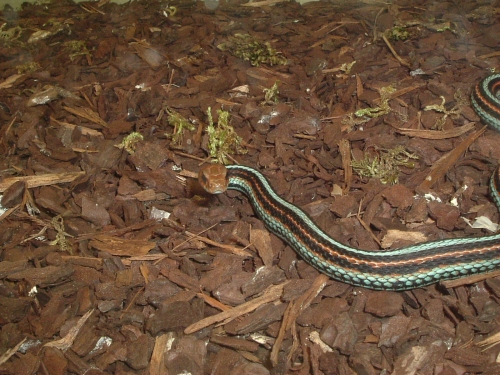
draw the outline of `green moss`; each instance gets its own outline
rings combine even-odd
[[[262,90],[264,91],[265,97],[264,101],[262,104],[264,105],[269,104],[267,105],[272,105],[278,103],[279,99],[278,100],[279,90],[278,84],[279,86],[279,81],[276,81],[271,88]]]
[[[34,72],[40,69],[41,67],[39,63],[37,62],[28,62],[21,65],[17,65],[16,68],[19,74],[29,73]]]
[[[69,53],[69,56],[72,62],[77,56],[84,55],[90,55],[90,53],[87,48],[85,42],[86,41],[78,40],[72,40],[74,41],[69,41],[64,43],[64,47],[67,53]]]
[[[125,137],[120,145],[115,146],[121,149],[125,149],[129,154],[134,154],[136,146],[137,143],[143,140],[143,136],[139,133],[137,132],[133,132]]]
[[[3,23],[0,27],[0,43],[7,47],[19,46],[24,44],[18,40],[22,35],[24,29],[19,26],[17,26],[7,29],[7,23]]]
[[[283,56],[273,48],[271,46],[269,42],[264,42],[248,34],[236,34],[233,36],[229,37],[228,41],[217,46],[220,50],[229,52],[235,56],[247,61],[249,61],[252,66],[259,66],[260,64],[277,65],[286,65],[286,58]]]
[[[372,108],[373,107],[364,108],[356,111],[356,112],[347,114],[342,120],[342,124],[347,126],[350,131],[354,126],[361,125],[367,122],[372,118],[383,116],[391,111],[389,104],[390,99],[392,94],[396,91],[394,87],[389,86],[387,87],[383,87],[379,89],[380,97],[380,105]]]
[[[395,26],[387,31],[387,35],[390,39],[397,40],[407,40],[410,36],[410,34],[406,28],[401,26]]]
[[[366,116],[370,118],[380,117],[381,116],[389,113],[391,109],[389,105],[389,101],[391,94],[396,91],[394,87],[390,86],[386,87],[382,87],[379,91],[381,98],[380,97],[381,105],[373,108],[367,108],[361,109],[355,112],[356,117],[362,117]]]
[[[366,153],[365,154],[363,159],[359,160],[353,160],[351,163],[352,168],[359,176],[379,179],[384,184],[395,184],[398,182],[399,172],[400,172],[399,167],[404,166],[410,168],[414,168],[416,163],[412,160],[418,159],[417,156],[407,151],[402,146],[398,146],[393,149],[385,150],[380,150],[377,155],[373,157]]]
[[[351,63],[343,63],[340,68],[340,72],[341,71],[346,74],[350,74],[352,68],[356,63],[356,61],[352,61]]]
[[[229,125],[229,112],[221,110],[217,110],[218,116],[218,121],[216,125],[214,124],[211,112],[210,106],[207,111],[208,124],[207,131],[209,138],[208,147],[210,155],[216,161],[222,164],[228,164],[230,160],[229,155],[236,154],[243,154],[248,151],[241,146],[242,138],[237,135],[233,127]]]
[[[191,131],[195,129],[195,126],[189,122],[186,118],[174,110],[166,107],[166,111],[168,115],[167,119],[170,125],[174,127],[173,134],[167,134],[167,136],[171,138],[173,144],[178,145],[182,144],[182,139],[185,128],[186,129]]]
[[[448,111],[445,106],[446,101],[444,97],[440,96],[442,102],[438,105],[431,105],[424,107],[424,111],[428,111],[433,110],[437,112],[443,113],[443,115],[440,119],[436,120],[435,124],[433,125],[433,129],[442,130],[445,123],[448,117],[455,118],[459,117],[464,107],[468,105],[467,100],[463,96],[461,91],[459,89],[455,92],[454,97],[456,104]]]
[[[164,16],[168,18],[169,17],[174,17],[176,14],[178,10],[179,9],[175,6],[166,6],[162,11]]]
[[[50,242],[50,245],[58,245],[61,251],[68,252],[66,253],[72,254],[72,247],[70,243],[66,237],[70,235],[64,231],[64,218],[60,215],[56,215],[51,221],[53,228],[56,232],[56,238]]]

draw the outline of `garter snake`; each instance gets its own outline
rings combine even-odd
[[[476,238],[458,238],[433,241],[392,250],[372,251],[361,250],[341,243],[332,238],[319,228],[303,210],[281,198],[274,190],[266,178],[258,171],[249,167],[237,165],[223,166],[216,163],[201,168],[199,175],[200,184],[210,193],[217,194],[228,190],[237,190],[247,197],[257,215],[264,223],[268,229],[286,242],[306,261],[318,270],[332,278],[352,285],[381,290],[406,290],[426,286],[442,280],[447,280],[490,271],[500,266],[500,234]],[[500,88],[500,74],[494,74],[480,81],[474,89],[471,96],[472,106],[483,122],[500,132],[500,102],[496,95]],[[498,191],[500,177],[498,167],[490,180],[490,192],[496,204],[500,207],[500,199]]]

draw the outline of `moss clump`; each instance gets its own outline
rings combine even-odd
[[[395,26],[387,31],[387,35],[390,39],[395,40],[406,40],[410,37],[410,33],[409,32],[405,27],[399,26]]]
[[[209,137],[208,148],[211,157],[221,164],[228,164],[229,160],[231,154],[243,154],[248,151],[241,146],[242,138],[237,135],[233,127],[229,125],[229,112],[221,110],[217,110],[218,116],[218,120],[216,125],[214,125],[210,106],[207,111],[208,122],[207,131]]]
[[[0,27],[0,44],[6,47],[11,47],[21,45],[23,44],[19,39],[24,31],[24,29],[19,26],[17,26],[7,29],[7,23],[3,23]]]
[[[29,62],[19,65],[17,65],[16,68],[18,72],[18,74],[31,73],[37,71],[41,68],[40,64],[37,62]]]
[[[133,132],[125,137],[122,141],[122,143],[118,145],[115,146],[119,148],[120,149],[124,149],[130,154],[134,154],[135,152],[136,144],[141,141],[143,140],[143,136],[139,133],[137,132]]]
[[[55,216],[57,217],[52,218],[51,222],[53,229],[57,232],[56,237],[53,241],[50,242],[50,245],[57,245],[60,249],[60,250],[68,253],[73,255],[72,247],[70,243],[67,239],[68,236],[71,237],[68,233],[65,232],[64,227],[64,218],[60,215]]]
[[[279,99],[278,100],[279,90],[278,84],[279,86],[279,81],[276,81],[271,88],[267,89],[267,88],[263,90],[265,96],[264,98],[264,102],[262,102],[262,105],[272,105],[278,103]]]
[[[463,108],[468,105],[467,100],[464,98],[460,89],[455,92],[454,98],[456,103],[450,110],[447,110],[445,106],[446,102],[445,98],[442,96],[440,96],[442,102],[438,105],[429,105],[424,108],[424,111],[428,111],[433,110],[437,112],[443,113],[442,117],[436,121],[432,129],[442,130],[445,123],[448,117],[455,118],[459,117],[462,112]]]
[[[74,41],[69,41],[64,43],[64,47],[68,54],[72,62],[77,56],[84,55],[90,55],[90,53],[87,48],[85,42],[86,41],[78,40],[72,40]]]
[[[386,86],[388,87],[383,87],[378,90],[380,95],[380,105],[372,108],[373,107],[364,108],[356,111],[356,112],[347,114],[341,121],[344,126],[345,124],[350,131],[354,126],[361,125],[367,122],[372,118],[379,117],[389,113],[391,111],[391,107],[389,105],[389,101],[391,98],[392,93],[396,91],[393,86]]]
[[[400,172],[399,167],[404,166],[410,168],[415,168],[415,163],[413,160],[419,159],[416,155],[406,151],[402,146],[398,146],[393,149],[385,150],[381,150],[378,154],[373,157],[366,153],[365,154],[363,159],[359,160],[353,160],[351,163],[353,170],[359,175],[363,177],[375,178],[379,179],[384,184],[395,184],[398,182],[399,172]]]
[[[235,56],[247,61],[249,61],[252,66],[259,66],[260,64],[277,65],[286,65],[286,58],[283,56],[273,48],[271,46],[269,42],[264,42],[248,34],[236,34],[233,36],[229,37],[228,42],[216,46],[223,51],[228,51]]]
[[[169,108],[164,109],[168,115],[167,119],[170,125],[174,127],[173,134],[165,134],[171,138],[174,145],[180,145],[182,142],[182,138],[184,133],[184,129],[191,130],[191,131],[195,129],[195,126],[189,122],[186,118],[174,110]]]
[[[361,117],[366,116],[372,118],[376,118],[389,113],[391,109],[389,105],[389,99],[391,98],[391,94],[396,91],[394,87],[389,86],[387,87],[383,87],[379,90],[380,96],[380,100],[381,102],[379,106],[372,108],[367,108],[361,109],[355,112],[356,117]]]

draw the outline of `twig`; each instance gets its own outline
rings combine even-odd
[[[188,231],[185,231],[185,234],[189,236],[193,239],[195,238],[210,245],[224,249],[225,249],[237,255],[243,256],[246,257],[251,257],[252,255],[242,249],[235,247],[236,246],[227,245],[216,242],[204,237],[200,237],[197,235]]]
[[[251,2],[243,4],[240,6],[249,7],[259,7],[277,4],[280,3],[290,1],[288,0],[265,0],[263,1]]]
[[[382,7],[377,14],[374,21],[373,32],[373,41],[374,43],[377,39],[378,34],[377,29],[377,23],[379,16],[387,9],[384,7]]]
[[[238,317],[253,311],[262,305],[276,300],[280,298],[282,294],[284,286],[289,282],[287,281],[281,284],[272,286],[267,289],[262,296],[256,298],[231,309],[203,319],[187,327],[184,331],[185,334],[190,334],[216,323],[222,322],[222,324],[226,324]]]
[[[415,129],[399,128],[395,128],[398,133],[412,137],[416,137],[426,139],[445,139],[458,137],[474,128],[475,124],[473,121],[462,126],[447,130],[437,130]]]
[[[352,176],[351,153],[351,149],[349,141],[344,138],[339,141],[339,150],[342,160],[342,166],[344,170],[344,186],[342,190],[343,194],[347,194],[350,190],[351,185],[352,181]]]
[[[57,184],[62,183],[66,183],[74,181],[78,177],[85,175],[85,172],[76,172],[74,173],[63,173],[47,174],[7,178],[0,182],[0,192],[4,192],[9,186],[18,181],[25,181],[27,185],[27,188],[32,188],[37,187]]]
[[[172,248],[171,251],[174,251],[181,246],[186,243],[190,242],[193,238],[191,235],[190,238],[185,240]],[[219,224],[217,223],[209,227],[196,234],[195,237],[197,237],[202,234],[215,227],[215,226]]]
[[[442,281],[441,284],[448,289],[470,284],[474,284],[487,279],[494,277],[500,276],[500,270],[490,272],[476,275],[471,275],[467,277],[451,280]]]
[[[192,155],[179,151],[173,151],[174,154],[185,157],[190,158],[194,160],[200,161],[203,162],[207,159],[206,158],[202,158]]]
[[[326,284],[329,279],[329,277],[323,274],[320,274],[308,290],[295,300],[291,301],[285,312],[279,332],[271,352],[271,362],[275,367],[278,363],[278,355],[287,330],[292,328],[292,335],[294,338],[294,345],[296,348],[296,339],[295,322],[297,318],[310,304],[315,297],[319,294]],[[294,349],[292,349],[289,354],[289,358],[293,355]]]
[[[28,338],[25,338],[22,340],[12,348],[7,350],[0,358],[0,365],[8,361],[9,358],[16,353],[21,346],[26,340]]]
[[[356,216],[356,217],[360,223],[369,234],[370,232],[371,237],[376,241],[379,246],[382,247],[382,245],[378,238],[376,237],[370,227],[364,221],[361,217],[361,208],[362,202],[361,200],[358,208],[358,212]]]
[[[422,183],[415,189],[418,193],[422,191],[426,192],[446,173],[457,160],[463,152],[465,152],[476,139],[483,134],[487,127],[485,126],[477,132],[471,134],[466,138],[455,148],[435,163],[432,170]]]
[[[410,63],[409,63],[398,55],[394,49],[385,35],[386,34],[382,34],[382,38],[388,47],[391,52],[401,65],[405,66],[409,68],[411,67]]]

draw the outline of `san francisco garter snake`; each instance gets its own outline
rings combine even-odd
[[[406,290],[421,287],[441,281],[490,271],[500,266],[500,234],[477,238],[460,238],[440,240],[418,244],[393,250],[371,251],[360,250],[343,244],[330,237],[314,223],[304,211],[278,196],[264,176],[253,168],[237,165],[224,166],[217,164],[210,164],[201,169],[199,175],[200,184],[210,193],[215,194],[221,193],[228,189],[242,192],[248,199],[258,217],[264,222],[268,229],[289,244],[301,257],[318,270],[334,279],[353,285],[380,290]],[[500,132],[500,101],[496,94],[500,91],[500,74],[493,74],[480,81],[473,90],[471,97],[472,106],[483,122]],[[500,196],[498,190],[500,178],[498,167],[490,180],[490,194],[500,209]]]

